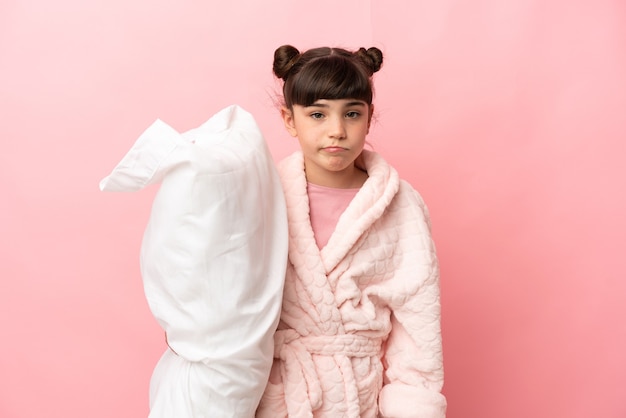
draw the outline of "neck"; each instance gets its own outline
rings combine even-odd
[[[327,171],[315,170],[311,167],[307,165],[305,160],[305,173],[307,181],[313,184],[326,187],[342,189],[348,189],[359,188],[364,184],[368,177],[367,172],[353,165],[341,171],[335,171],[331,172]]]

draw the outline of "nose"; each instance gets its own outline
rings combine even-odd
[[[346,139],[346,131],[343,118],[339,117],[334,117],[329,120],[329,136],[334,139]]]

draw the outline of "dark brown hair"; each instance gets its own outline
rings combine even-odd
[[[339,48],[322,47],[311,49],[301,54],[294,46],[284,45],[275,50],[274,54],[273,71],[276,76],[284,81],[283,90],[285,105],[291,109],[294,104],[308,106],[320,99],[353,99],[362,100],[371,105],[373,96],[372,75],[381,68],[383,59],[382,51],[374,47],[368,49],[362,48],[354,52]]]

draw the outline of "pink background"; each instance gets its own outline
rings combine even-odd
[[[5,0],[0,5],[0,182],[0,253],[0,417],[98,418],[147,416],[149,374],[166,345],[144,299],[138,263],[140,242],[156,187],[134,194],[102,194],[97,187],[141,133],[157,117],[182,131],[197,126],[224,106],[236,102],[255,115],[277,160],[294,150],[297,144],[284,132],[274,103],[277,86],[270,71],[274,48],[286,42],[303,49],[326,44],[349,47],[378,46],[385,52],[385,65],[376,78],[377,120],[369,140],[423,195],[431,210],[442,271],[443,326],[449,418],[626,417],[626,261],[624,240],[626,236],[626,4],[622,0],[344,1],[157,1]]]

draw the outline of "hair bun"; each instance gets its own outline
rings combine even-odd
[[[370,75],[376,72],[381,68],[383,61],[383,54],[380,49],[375,47],[368,48],[370,49],[361,48],[355,53],[358,57],[365,65],[370,71]]]
[[[290,71],[300,55],[300,53],[298,49],[290,45],[283,45],[276,49],[274,54],[273,69],[274,74],[278,77],[286,81],[288,77]]]

